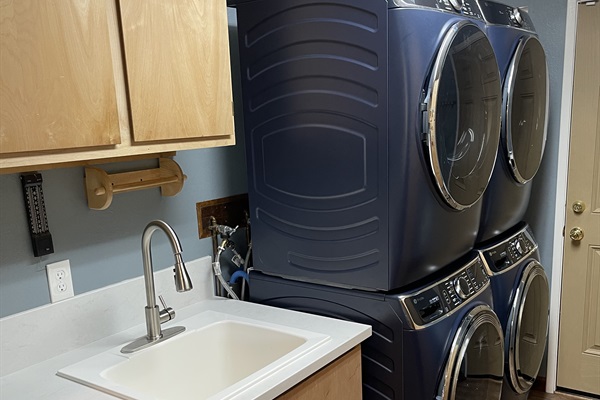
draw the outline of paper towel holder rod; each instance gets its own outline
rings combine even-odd
[[[114,194],[159,187],[163,196],[173,196],[177,194],[182,190],[185,179],[187,178],[180,167],[174,160],[167,158],[159,158],[159,167],[157,168],[110,174],[100,168],[90,167],[85,167],[85,182],[88,205],[90,209],[99,210],[107,209],[111,205]]]

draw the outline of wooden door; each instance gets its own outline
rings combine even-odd
[[[8,154],[22,152],[89,147],[120,143],[120,139],[107,16],[107,2],[94,0],[38,0],[34,1],[12,0],[2,0],[0,7],[0,154]]]
[[[119,0],[123,33],[129,100],[133,129],[134,142],[142,142],[205,137],[233,136],[233,118],[231,80],[226,2],[222,0]]]
[[[600,6],[597,2],[595,6],[578,5],[578,14],[570,146],[564,256],[562,284],[557,383],[559,387],[600,395]]]

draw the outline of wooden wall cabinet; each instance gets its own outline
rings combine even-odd
[[[0,4],[0,173],[7,173],[153,156],[174,151],[235,144],[226,2],[221,0],[4,0]]]
[[[1,2],[0,16],[1,43],[0,52],[1,78],[0,101],[1,124],[0,135],[0,150],[2,154],[48,150],[65,149],[118,144],[120,139],[110,43],[108,33],[107,2],[97,1],[84,5],[75,1],[15,1]]]

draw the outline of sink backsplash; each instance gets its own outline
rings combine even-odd
[[[145,293],[143,276],[128,280],[58,302],[40,307],[0,319],[0,334],[2,338],[0,350],[0,377],[9,374],[140,324],[144,324]],[[173,268],[171,267],[155,272],[156,295],[163,295],[168,305],[176,311],[184,307],[212,297],[214,292],[214,288],[211,270],[211,257],[207,256],[186,263],[194,288],[189,292],[177,293],[173,286]]]

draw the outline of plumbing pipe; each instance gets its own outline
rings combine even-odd
[[[220,262],[216,261],[212,263],[214,273],[218,280],[221,284],[222,286],[233,299],[238,300],[239,300],[239,298],[227,283],[222,276],[220,265]]]
[[[245,298],[246,288],[247,284],[249,287],[249,279],[247,274],[248,270],[249,261],[252,249],[252,242],[250,241],[248,245],[248,247],[246,255],[244,262],[243,267],[244,272],[246,272],[246,278],[247,279],[242,282],[241,293],[241,299],[244,300]]]
[[[230,279],[230,284],[233,284],[240,278],[247,281],[248,280],[248,276],[246,272],[240,269],[240,270],[235,271],[231,276]]]

